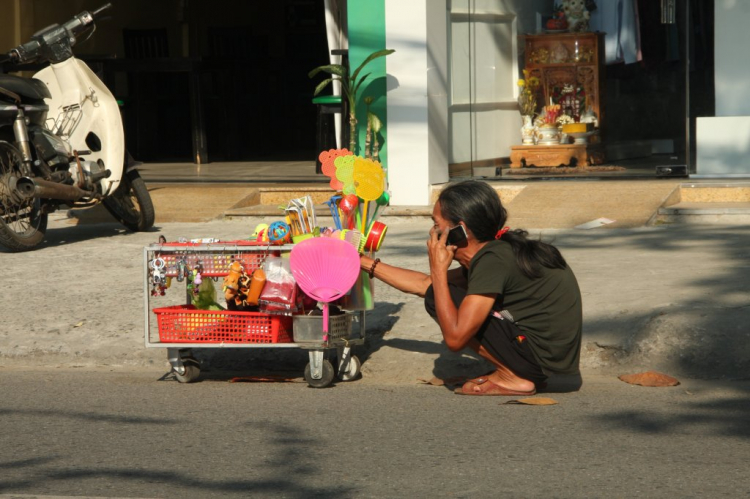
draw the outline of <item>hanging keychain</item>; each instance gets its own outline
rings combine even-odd
[[[200,285],[202,281],[202,277],[203,267],[201,260],[197,260],[194,270],[195,275],[193,280],[195,285]]]
[[[202,275],[203,269],[202,264],[200,260],[198,260],[195,267],[192,272],[193,293],[196,297],[199,293],[199,288],[202,281]]]
[[[163,271],[165,267],[165,263],[163,259],[158,257],[150,262],[151,269],[151,280],[153,287],[151,294],[153,296],[159,295],[164,296],[166,287],[166,282]]]
[[[187,264],[184,254],[180,259],[177,264],[177,282],[183,282],[187,275]]]

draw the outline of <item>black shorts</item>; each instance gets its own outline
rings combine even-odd
[[[544,383],[547,379],[536,359],[522,331],[511,321],[490,316],[481,326],[475,336],[478,341],[492,356],[518,376],[531,381],[538,385]],[[430,285],[425,295],[425,307],[428,313],[435,319],[437,319],[433,289]],[[466,295],[466,290],[449,283],[449,290],[454,303],[458,308]]]

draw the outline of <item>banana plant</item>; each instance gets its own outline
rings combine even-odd
[[[333,81],[340,81],[343,93],[348,102],[349,114],[350,138],[349,150],[355,153],[356,143],[356,127],[357,123],[356,114],[356,106],[357,96],[361,86],[367,79],[371,73],[360,75],[364,67],[375,59],[392,54],[396,50],[390,49],[382,49],[371,54],[357,67],[351,75],[347,72],[347,68],[343,65],[335,64],[320,66],[309,72],[308,76],[312,78],[321,72],[327,73],[331,76],[320,82],[315,89],[314,96],[316,96]]]
[[[378,135],[382,127],[382,123],[377,115],[370,111],[370,106],[373,102],[373,98],[368,96],[363,99],[367,107],[367,124],[365,144],[365,157],[379,162],[379,148]]]

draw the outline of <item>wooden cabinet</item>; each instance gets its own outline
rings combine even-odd
[[[596,119],[598,133],[589,137],[589,144],[572,144],[562,149],[576,149],[575,154],[569,154],[562,158],[570,162],[574,157],[577,164],[598,164],[604,161],[601,147],[594,147],[604,138],[606,118],[604,102],[604,44],[603,33],[589,33],[559,33],[521,36],[525,49],[525,69],[529,71],[529,76],[537,77],[540,82],[539,94],[537,98],[537,112],[541,112],[542,106],[551,104],[561,104],[563,113],[579,119],[589,111],[593,113]],[[549,146],[513,146],[512,166],[521,166],[521,162],[528,164],[531,158],[536,158],[537,166],[558,166],[565,163],[559,163],[547,153],[543,153],[537,148]]]
[[[603,95],[604,97],[604,49],[602,33],[564,33],[560,34],[525,35],[525,68],[530,71],[530,75],[538,77],[541,82],[542,98],[539,107],[550,103],[550,98],[556,105],[563,98],[565,86],[572,87],[578,100],[583,99],[581,113],[591,108],[599,122],[600,133],[605,121]]]

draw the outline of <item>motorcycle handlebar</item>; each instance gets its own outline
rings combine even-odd
[[[95,19],[104,11],[109,9],[113,6],[112,5],[111,3],[108,3],[91,12],[91,16]]]
[[[8,59],[15,63],[19,63],[29,62],[36,58],[40,45],[40,43],[36,40],[31,40],[11,50],[8,54]]]
[[[30,62],[40,57],[46,60],[59,54],[53,48],[50,52],[50,47],[57,47],[61,44],[68,44],[68,51],[76,42],[76,37],[93,25],[97,17],[103,12],[112,7],[112,3],[108,3],[91,12],[85,11],[77,15],[62,25],[52,25],[35,34],[30,41],[16,47],[8,53],[9,59],[15,62]]]
[[[71,20],[64,24],[64,27],[70,31],[73,36],[75,36],[84,31],[94,24],[98,17],[106,10],[110,9],[112,6],[111,2],[104,5],[93,11],[85,11],[73,17]]]

